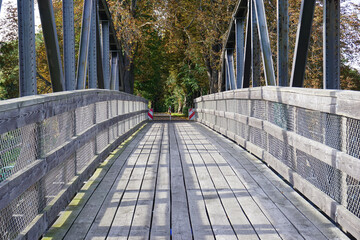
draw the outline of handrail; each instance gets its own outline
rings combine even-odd
[[[201,97],[195,100],[198,121],[227,136],[271,166],[295,188],[303,194],[343,228],[357,238],[360,238],[360,138],[360,92],[350,91],[276,87],[271,86],[236,90],[218,93]]]
[[[6,239],[37,239],[48,227],[92,173],[101,161],[122,141],[136,130],[146,119],[147,103],[145,99],[119,91],[97,90],[83,90],[25,97],[0,102],[0,175],[0,237]]]

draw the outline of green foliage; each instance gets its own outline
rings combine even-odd
[[[1,71],[0,80],[0,99],[6,99],[15,98],[19,96],[19,76],[18,53],[18,40],[13,40],[13,41],[1,43],[0,48],[0,67]]]

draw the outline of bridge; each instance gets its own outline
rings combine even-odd
[[[343,239],[360,238],[360,131],[359,92],[340,90],[339,0],[324,0],[324,89],[304,89],[303,85],[307,53],[315,4],[315,0],[302,0],[299,26],[291,76],[288,82],[288,25],[286,0],[278,0],[278,36],[277,79],[274,70],[263,0],[240,0],[237,4],[224,44],[222,59],[222,79],[224,87],[218,92],[195,99],[196,121],[151,121],[147,120],[148,100],[131,94],[131,83],[124,80],[119,74],[121,45],[117,39],[107,2],[85,0],[84,5],[78,67],[75,75],[75,64],[73,20],[73,0],[63,0],[64,21],[64,63],[61,59],[51,0],[38,0],[54,94],[36,95],[36,79],[34,15],[33,0],[18,0],[19,28],[20,98],[0,101],[0,239],[186,239]],[[261,58],[265,81],[261,84]]]

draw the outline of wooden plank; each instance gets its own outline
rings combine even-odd
[[[102,177],[106,175],[112,165],[118,162],[122,163],[124,161],[121,159],[126,159],[126,157],[142,138],[147,131],[148,125],[143,130],[138,133],[132,141],[119,147],[117,151],[121,150],[114,155],[110,155],[110,157],[102,163],[95,173],[87,182],[80,191],[75,197],[67,208],[63,213],[57,220],[50,229],[45,235],[45,239],[47,238],[62,239],[66,234],[69,230],[72,224],[81,212],[83,208],[88,201],[91,196],[101,182]]]
[[[172,238],[177,239],[192,239],[193,237],[191,228],[190,217],[188,211],[188,201],[186,193],[186,188],[184,184],[184,177],[182,172],[182,168],[180,156],[176,141],[175,134],[174,123],[169,123],[169,129],[170,157],[170,174],[171,178],[170,182],[171,186],[171,208]]]
[[[186,146],[186,141],[180,137],[178,133],[176,135],[182,163],[185,180],[185,183],[187,191],[189,210],[190,215],[193,234],[195,239],[214,239],[214,235],[209,219],[207,215],[207,210],[205,205],[203,196],[198,181],[192,161],[191,156]]]
[[[139,158],[131,175],[129,182],[121,199],[119,207],[118,207],[114,218],[108,234],[107,239],[127,239],[130,231],[135,209],[140,192],[140,190],[143,180],[147,166],[151,151],[153,147],[160,130],[160,126],[153,125],[157,130],[155,134],[150,136],[143,149],[139,156]]]
[[[170,182],[169,156],[169,143],[168,132],[169,130],[167,122],[164,126],[164,132],[162,141],[160,158],[157,183],[156,187],[155,200],[153,212],[150,239],[163,240],[170,239]]]
[[[94,212],[96,212],[96,216],[93,220],[89,229],[86,234],[85,239],[105,239],[106,236],[111,224],[114,214],[115,216],[116,207],[113,207],[119,205],[115,201],[121,197],[123,190],[128,182],[128,179],[138,159],[139,153],[140,148],[140,152],[145,143],[148,139],[153,130],[149,126],[147,130],[143,136],[140,142],[131,146],[133,148],[127,152],[127,156],[123,158],[126,162],[125,166],[117,176],[113,184],[110,184],[111,189],[107,192],[105,200],[102,202],[98,202],[94,201],[94,205],[98,205],[98,210]],[[110,214],[113,212],[113,215]],[[86,218],[86,214],[84,217]]]
[[[241,171],[244,171],[256,181],[265,194],[266,197],[273,201],[277,207],[290,221],[304,238],[328,239],[339,238],[346,239],[347,237],[320,213],[315,209],[278,177],[261,162],[256,158],[239,147],[227,139],[216,136],[212,136],[214,134],[210,134],[215,141],[213,143],[225,148],[230,152],[226,158],[234,166],[239,165],[239,156],[243,156],[241,163]],[[295,205],[291,200],[297,200]],[[266,177],[272,175],[271,180]],[[205,132],[211,133],[205,130]]]
[[[189,138],[184,137],[183,140],[186,144],[188,150],[191,155],[192,160],[202,193],[208,213],[214,234],[216,239],[237,239],[235,235],[234,231],[230,223],[214,186],[209,176],[209,174],[202,160],[200,155],[198,153],[194,144],[188,144]],[[178,127],[176,132],[181,133],[182,129],[180,127]]]
[[[139,197],[137,201],[136,207],[129,235],[129,239],[144,239],[149,238],[150,234],[151,223],[155,189],[157,178],[158,164],[159,166],[160,150],[163,142],[162,140],[164,133],[164,128],[161,124],[161,132],[157,136],[155,143],[154,142],[155,147],[152,148],[147,165],[146,171],[144,177],[141,187]]]

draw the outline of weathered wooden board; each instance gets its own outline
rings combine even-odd
[[[196,123],[179,122],[175,123],[166,122],[162,123],[151,123],[141,137],[128,146],[96,186],[76,216],[67,224],[68,228],[60,238],[73,239],[191,239],[347,239],[346,236],[260,161],[224,137]]]

